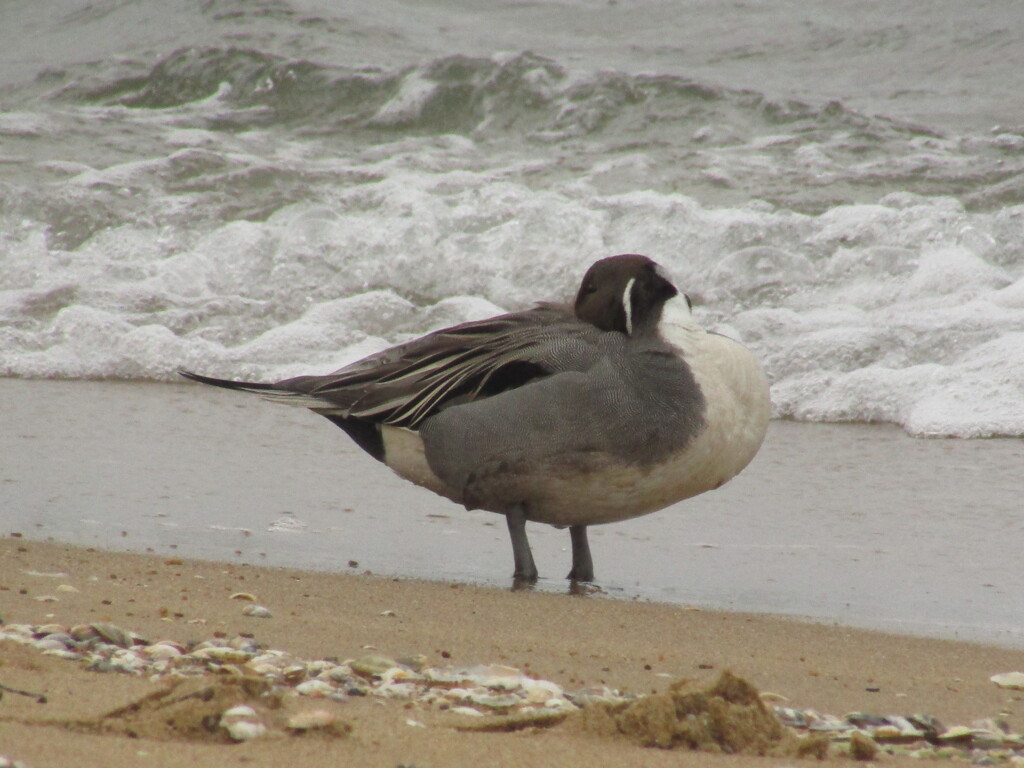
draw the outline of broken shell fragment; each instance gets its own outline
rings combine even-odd
[[[1024,672],[1016,671],[997,674],[990,677],[990,681],[999,687],[1009,689],[1024,690]]]
[[[130,633],[114,624],[105,622],[96,622],[91,625],[98,635],[107,643],[118,646],[122,648],[130,648],[134,643],[133,637]]]

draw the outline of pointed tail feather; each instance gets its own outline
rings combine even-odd
[[[184,369],[178,369],[177,373],[181,376],[190,380],[205,384],[233,390],[240,390],[261,393],[272,391],[276,388],[274,384],[270,384],[251,382],[241,382],[204,376]]]
[[[287,389],[278,384],[271,384],[255,382],[242,382],[205,376],[179,368],[177,373],[183,377],[200,383],[232,390],[250,392],[261,395],[265,399],[269,401],[289,405],[306,407],[324,413],[330,413],[338,411],[337,405],[328,400],[321,399],[304,392]]]

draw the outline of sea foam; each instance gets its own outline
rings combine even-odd
[[[533,300],[567,299],[590,260],[617,252],[645,252],[663,263],[697,302],[697,316],[709,326],[737,336],[762,358],[772,381],[775,416],[814,420],[892,421],[917,435],[1024,435],[1024,319],[1020,268],[1003,250],[1024,239],[1024,209],[972,214],[948,199],[917,199],[913,205],[844,205],[814,217],[759,204],[729,209],[706,208],[684,195],[656,193],[582,194],[580,181],[540,192],[483,174],[417,172],[405,167],[380,182],[340,192],[332,205],[297,203],[280,209],[263,222],[237,221],[221,224],[202,236],[133,225],[103,230],[72,251],[51,247],[30,221],[7,239],[0,308],[5,321],[0,369],[4,375],[39,377],[173,379],[179,365],[216,375],[272,379],[302,373],[325,373],[359,357],[440,327],[530,305]]]

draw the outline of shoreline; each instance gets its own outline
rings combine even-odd
[[[258,643],[312,659],[357,657],[368,650],[397,658],[424,655],[430,664],[503,664],[571,690],[604,685],[642,694],[665,691],[674,680],[685,677],[703,688],[728,669],[750,681],[758,690],[783,696],[787,705],[842,715],[853,710],[879,714],[927,713],[950,725],[1000,717],[1017,734],[1024,730],[1024,692],[996,688],[989,676],[1024,668],[1024,652],[973,643],[895,635],[770,616],[688,609],[677,605],[606,599],[339,573],[329,573],[97,550],[9,537],[0,540],[0,597],[6,624],[110,622],[148,637],[187,643],[214,636],[252,635]],[[613,765],[641,759],[651,765],[702,764],[727,758],[732,765],[765,765],[763,758],[667,752],[559,728],[513,733],[461,733],[402,703],[354,701],[337,705],[338,716],[353,726],[351,738],[300,744],[303,764],[417,765],[468,764],[487,754],[490,765],[563,765],[584,754],[592,765]],[[61,730],[60,740],[37,722],[46,718],[96,715],[129,702],[153,686],[145,680],[122,674],[98,674],[31,649],[12,651],[0,644],[0,683],[47,694],[46,706],[10,694],[1,700],[0,738],[8,757],[25,761],[31,768],[70,763],[75,754],[98,745],[111,750],[113,764],[137,764],[139,750],[161,762],[183,752],[198,765],[215,765],[237,753],[268,766],[295,752],[296,741],[258,740],[237,746],[186,741],[142,740]],[[244,616],[232,593],[249,592],[274,613],[268,620]],[[426,724],[423,728],[407,726],[411,711]]]
[[[512,565],[505,524],[493,513],[466,510],[406,482],[355,448],[342,432],[315,415],[231,393],[185,384],[0,379],[0,399],[9,404],[10,429],[0,430],[0,499],[7,533],[18,531],[33,539],[257,565],[288,566],[320,571],[357,570],[404,578],[424,578],[505,588]],[[1024,577],[1013,541],[1024,533],[1019,514],[1019,468],[1024,460],[1024,441],[919,440],[888,426],[773,422],[763,449],[746,470],[722,488],[634,520],[590,529],[598,585],[615,597],[733,611],[788,615],[884,630],[984,641],[1024,649]],[[541,574],[540,591],[563,592],[570,558],[567,532],[530,524],[530,538]]]

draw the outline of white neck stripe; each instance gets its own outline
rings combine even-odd
[[[633,286],[635,282],[635,278],[630,278],[623,293],[622,300],[625,316],[625,322],[627,335],[632,335],[633,331],[632,317],[631,294]]]

